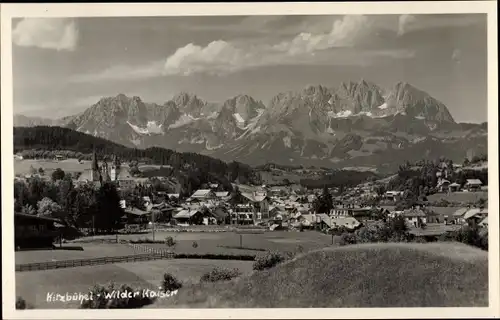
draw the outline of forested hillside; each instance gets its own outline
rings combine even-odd
[[[39,126],[35,127],[14,127],[14,152],[19,153],[25,158],[52,158],[57,154],[62,154],[68,157],[85,159],[89,158],[94,148],[99,157],[115,155],[126,161],[144,161],[152,164],[163,165],[171,165],[174,169],[191,168],[204,173],[226,178],[232,181],[238,179],[247,182],[252,181],[255,177],[253,169],[247,165],[236,162],[227,163],[210,157],[194,153],[181,153],[167,149],[155,147],[144,149],[129,148],[107,140],[66,128],[58,127]]]

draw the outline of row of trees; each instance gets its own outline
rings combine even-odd
[[[63,179],[55,181],[46,181],[38,177],[33,177],[26,181],[14,181],[15,212],[53,217],[65,221],[68,225],[80,228],[91,228],[97,231],[109,232],[119,227],[121,219],[124,213],[119,203],[120,197],[115,185],[111,183],[105,183],[100,188],[96,188],[92,184],[88,184],[77,187],[74,186],[70,175],[65,175]]]

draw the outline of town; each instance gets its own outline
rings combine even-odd
[[[17,182],[30,184],[33,179],[44,179],[69,193],[69,189],[86,190],[90,187],[96,190],[105,184],[113,184],[120,195],[120,208],[123,213],[113,226],[116,231],[119,225],[122,232],[159,230],[165,227],[169,230],[193,227],[223,227],[254,226],[268,230],[301,230],[308,229],[331,233],[356,230],[363,225],[390,217],[403,217],[411,233],[427,240],[435,239],[466,224],[487,228],[487,185],[477,178],[451,182],[447,177],[462,170],[462,165],[453,165],[449,169],[445,162],[441,162],[436,173],[436,184],[432,191],[421,189],[420,199],[408,194],[408,190],[388,190],[385,184],[377,182],[368,182],[342,190],[335,188],[307,189],[299,185],[277,186],[232,184],[232,190],[225,190],[219,183],[207,183],[187,197],[181,197],[179,185],[162,176],[144,178],[137,174],[137,167],[133,167],[136,172],[135,177],[128,166],[122,165],[117,157],[113,157],[111,163],[100,161],[94,151],[90,167],[79,174],[78,179],[72,179],[71,174],[67,176],[59,167],[50,175],[44,175],[38,172],[15,178]],[[39,201],[36,209],[22,203],[22,192],[16,199],[17,215],[30,214],[30,210],[37,210],[38,215],[57,218],[61,213],[64,203],[57,203],[57,199],[45,197]],[[96,220],[90,219],[77,227],[87,235],[94,235],[110,230],[96,225]],[[457,203],[441,204],[447,198],[453,198],[453,194],[469,196],[469,200]],[[442,200],[431,202],[426,198],[441,196]],[[20,237],[16,246],[24,246]],[[55,161],[61,161],[63,156],[56,156]],[[78,211],[78,216],[90,216]],[[44,243],[36,240],[34,245]],[[483,167],[485,162],[477,160]]]

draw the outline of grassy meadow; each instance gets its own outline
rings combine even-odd
[[[451,202],[462,202],[466,203],[471,202],[475,202],[482,198],[488,200],[488,192],[484,191],[479,191],[477,192],[455,192],[448,194],[442,193],[438,193],[431,195],[427,197],[430,202],[438,202],[444,200]]]
[[[227,282],[194,284],[185,288],[169,301],[158,301],[150,307],[163,308],[270,308],[327,307],[331,308],[346,307],[356,308],[373,307],[484,307],[488,305],[488,253],[462,244],[454,243],[420,244],[385,243],[383,244],[367,244],[317,250],[303,255],[268,270],[254,273]]]
[[[186,285],[196,284],[202,275],[216,267],[237,268],[244,274],[250,273],[252,269],[252,262],[245,261],[199,260],[180,259],[178,260],[161,260],[142,262],[124,263],[73,268],[23,272],[16,272],[16,296],[21,296],[29,303],[38,309],[78,308],[80,302],[47,302],[47,293],[52,292],[63,294],[67,293],[85,293],[96,284],[103,285],[114,281],[117,285],[126,284],[134,288],[157,290],[165,272],[170,273]]]

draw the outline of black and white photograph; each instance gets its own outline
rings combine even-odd
[[[107,4],[104,11],[97,4],[35,5],[2,5],[2,200],[3,276],[9,278],[9,289],[4,282],[3,304],[13,307],[9,315],[16,318],[62,317],[67,310],[82,315],[88,309],[134,309],[138,318],[184,316],[179,310],[225,310],[224,317],[244,316],[237,309],[256,309],[244,315],[251,318],[268,309],[284,310],[278,317],[297,317],[289,310],[308,308],[306,317],[314,317],[314,310],[335,308],[364,309],[364,318],[373,316],[367,308],[397,308],[468,308],[453,315],[499,316],[498,297],[498,138],[496,1],[435,4],[414,1],[408,8],[398,3],[288,4],[251,4],[256,10],[245,10],[235,4],[176,4]],[[337,317],[335,309],[320,317]],[[403,318],[416,314],[405,310]]]

